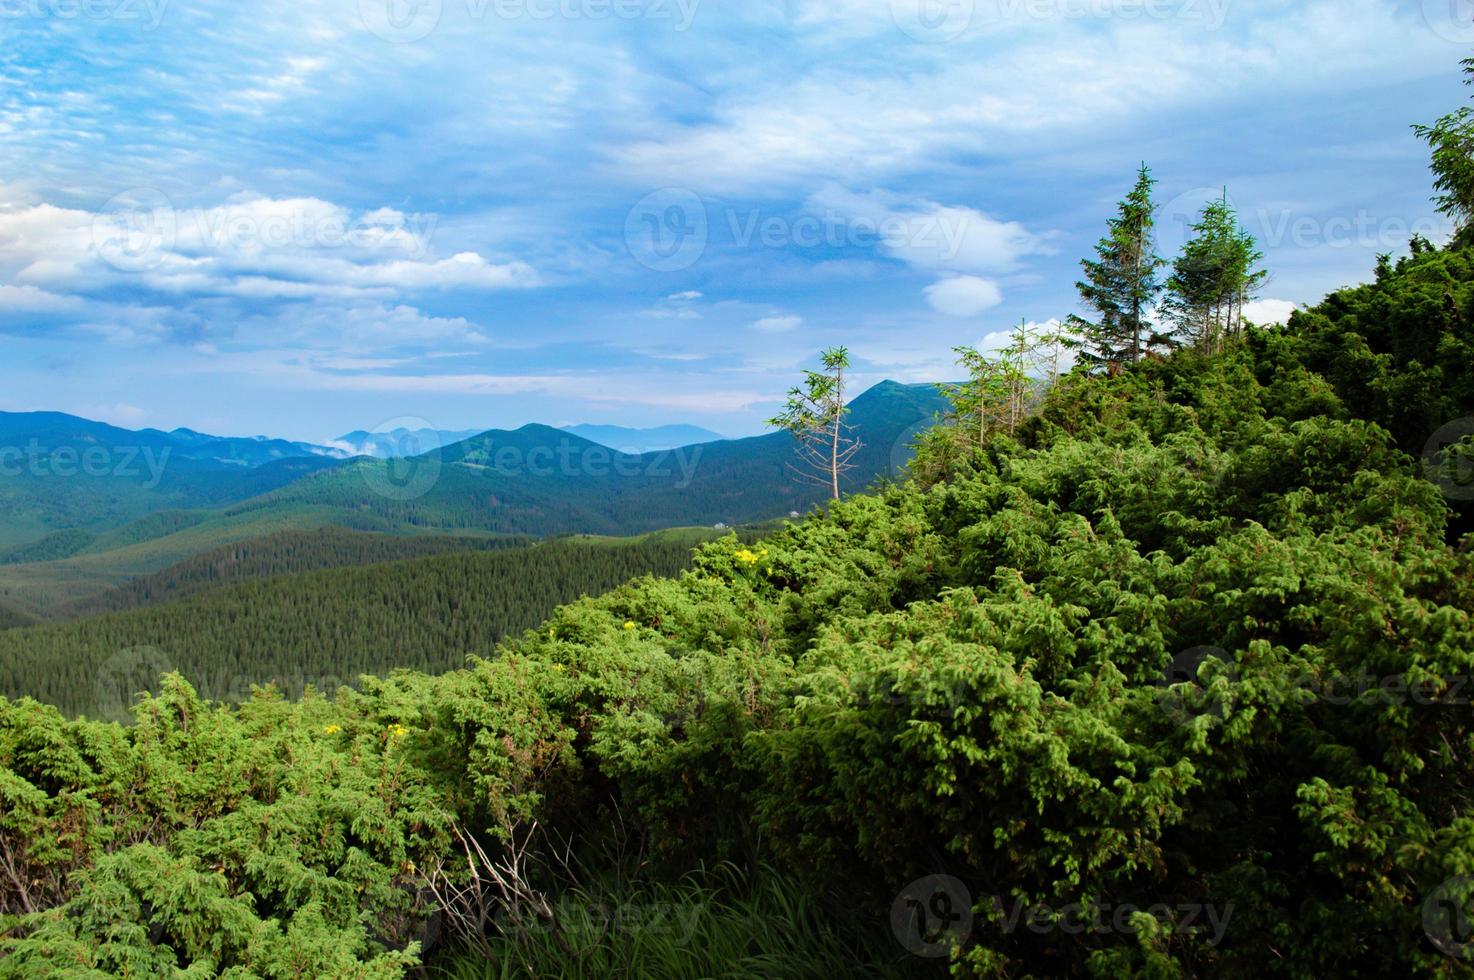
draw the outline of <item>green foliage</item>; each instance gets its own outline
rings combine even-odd
[[[252,686],[271,682],[295,697],[309,685],[330,691],[367,673],[384,673],[399,666],[438,673],[463,664],[468,654],[490,655],[501,639],[537,624],[558,604],[607,590],[639,575],[676,573],[689,565],[692,545],[716,532],[668,533],[630,541],[561,540],[523,548],[474,552],[239,581],[200,591],[210,566],[193,565],[182,576],[149,583],[179,590],[187,597],[62,624],[9,630],[0,635],[0,695],[34,697],[60,706],[68,713],[114,718],[126,712],[135,691],[151,686],[160,670],[179,670],[207,698],[236,700],[249,696]],[[258,570],[301,561],[291,550],[292,542],[311,545],[311,559],[380,552],[376,542],[335,535],[325,539],[293,537],[264,543],[264,550],[244,549],[240,555]],[[333,540],[344,546],[341,551],[320,551]]]
[[[1207,202],[1192,230],[1193,234],[1175,261],[1167,283],[1166,316],[1175,326],[1171,342],[1189,344],[1206,354],[1218,353],[1241,335],[1243,306],[1254,298],[1267,273],[1256,267],[1262,257],[1252,236],[1241,227],[1225,193],[1223,199]]]
[[[911,881],[945,875],[972,910],[944,966],[955,976],[1462,976],[1468,967],[1430,941],[1423,904],[1474,868],[1474,711],[1474,546],[1450,535],[1451,504],[1415,457],[1423,411],[1474,414],[1465,358],[1474,256],[1425,250],[1273,331],[1252,330],[1217,357],[1187,349],[1104,377],[1069,376],[1014,433],[978,445],[945,432],[922,438],[916,480],[851,497],[753,543],[728,537],[705,545],[679,578],[645,578],[564,606],[487,657],[435,677],[409,670],[292,704],[267,691],[236,707],[208,705],[177,676],[136,706],[131,728],[68,720],[32,701],[0,702],[2,975],[72,971],[280,976],[388,974],[423,956],[437,920],[466,924],[493,957],[473,964],[458,949],[441,964],[454,976],[698,974],[741,949],[756,974],[860,976],[864,960],[900,958],[899,971],[928,971],[890,936]],[[626,895],[692,903],[712,959],[644,934],[606,934],[580,957],[568,939],[588,929],[576,906]],[[784,868],[784,881],[727,898],[680,874],[723,862]],[[448,563],[425,593],[463,604],[482,587],[459,563],[498,563],[517,552],[427,558],[415,577]],[[805,922],[791,955],[765,944],[746,909]],[[642,877],[606,888],[602,874],[626,866],[609,853],[633,854]],[[584,877],[556,874],[572,849]],[[406,578],[375,599],[391,609]]]
[[[1430,167],[1434,175],[1434,187],[1439,193],[1434,199],[1441,211],[1455,220],[1459,228],[1456,240],[1459,244],[1469,244],[1468,228],[1474,213],[1474,109],[1464,106],[1440,118],[1433,125],[1415,125],[1414,129],[1418,136],[1429,144],[1431,151]],[[1474,85],[1474,58],[1462,61],[1465,85]]]
[[[1162,288],[1158,274],[1164,262],[1154,251],[1155,206],[1151,194],[1156,182],[1145,163],[1141,164],[1135,186],[1119,204],[1117,215],[1109,220],[1107,233],[1096,246],[1097,258],[1081,260],[1085,278],[1076,284],[1084,305],[1092,312],[1093,320],[1072,317],[1072,323],[1087,338],[1083,357],[1087,362],[1114,368],[1140,359],[1152,334],[1147,316]]]
[[[334,527],[311,531],[285,531],[221,547],[194,556],[151,575],[142,576],[113,591],[79,605],[70,612],[81,615],[130,609],[188,597],[224,584],[332,568],[369,565],[464,551],[496,550],[531,545],[529,538],[456,535],[396,536],[353,531]]]

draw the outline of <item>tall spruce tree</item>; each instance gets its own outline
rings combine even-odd
[[[1097,259],[1083,259],[1084,278],[1076,284],[1084,304],[1093,314],[1094,320],[1072,315],[1071,322],[1085,338],[1083,356],[1086,361],[1113,369],[1122,364],[1139,360],[1152,336],[1148,315],[1163,287],[1157,274],[1165,263],[1154,251],[1155,209],[1151,192],[1156,182],[1146,164],[1141,164],[1135,186],[1119,204],[1117,215],[1108,222],[1108,232],[1096,246]]]
[[[1242,228],[1225,192],[1223,198],[1209,202],[1192,228],[1193,234],[1174,263],[1168,280],[1164,314],[1173,327],[1172,337],[1178,342],[1192,345],[1205,355],[1219,352],[1241,332],[1243,308],[1255,296],[1267,273],[1257,267],[1262,256],[1253,237]]]

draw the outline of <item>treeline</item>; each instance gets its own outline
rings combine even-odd
[[[227,583],[350,566],[361,566],[466,551],[483,551],[530,546],[533,539],[519,536],[422,535],[408,536],[376,534],[333,527],[312,530],[286,531],[220,547],[189,558],[156,573],[135,579],[122,587],[73,607],[65,618],[119,611],[185,598]]]
[[[673,533],[626,541],[560,540],[509,550],[454,554],[227,584],[183,600],[59,624],[13,629],[0,633],[0,696],[38,698],[71,713],[123,718],[136,692],[156,687],[159,675],[177,669],[210,698],[236,700],[249,696],[251,685],[273,682],[295,697],[308,685],[329,691],[366,673],[384,674],[399,667],[434,673],[462,665],[469,654],[490,655],[502,638],[536,625],[557,606],[587,594],[599,594],[641,574],[673,575],[690,565],[693,533]],[[265,559],[291,562],[289,545],[266,551]],[[354,541],[341,554],[376,550],[381,546]]]

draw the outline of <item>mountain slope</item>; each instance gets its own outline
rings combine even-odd
[[[234,582],[175,601],[58,624],[0,630],[0,697],[34,696],[72,711],[117,718],[131,701],[135,682],[150,685],[161,671],[178,669],[210,697],[237,700],[249,697],[251,685],[274,681],[295,696],[307,685],[330,691],[363,675],[407,666],[436,673],[463,664],[468,654],[490,655],[500,639],[538,624],[559,604],[608,590],[642,574],[674,575],[690,564],[693,545],[718,537],[708,529],[677,529],[635,539],[563,539],[523,547],[445,555]]]
[[[786,432],[637,455],[620,454],[574,434],[533,424],[514,431],[490,431],[422,457],[399,460],[300,458],[224,474],[220,486],[228,493],[218,506],[157,511],[161,500],[137,501],[141,516],[120,526],[74,527],[0,551],[0,600],[25,615],[46,619],[62,617],[139,576],[150,575],[205,552],[278,533],[335,527],[394,535],[476,533],[544,537],[578,533],[624,536],[674,526],[753,523],[804,511],[825,499],[823,489],[796,476],[792,438]],[[897,472],[909,454],[910,433],[927,425],[943,403],[934,388],[885,382],[852,401],[850,419],[865,443],[844,483],[846,493],[864,488],[877,477]],[[256,495],[239,500],[243,490],[259,486]]]
[[[167,509],[212,507],[262,494],[339,463],[324,450],[282,440],[221,438],[182,430],[170,434],[151,429],[133,431],[60,413],[0,413],[0,562],[47,560],[76,553],[89,544],[93,533]]]
[[[367,513],[411,527],[466,529],[545,536],[572,532],[630,534],[676,525],[748,523],[805,510],[826,498],[822,489],[800,479],[793,470],[794,444],[791,435],[780,433],[635,455],[618,453],[574,434],[540,425],[529,425],[513,431],[493,430],[431,454],[398,461],[359,460],[226,509],[227,515],[304,505],[322,506],[360,517]],[[897,473],[909,456],[910,436],[928,425],[945,402],[933,387],[883,382],[853,400],[849,420],[864,443],[842,485],[848,491],[861,489],[880,477]]]

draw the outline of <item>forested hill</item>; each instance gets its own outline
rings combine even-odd
[[[209,697],[238,700],[249,696],[251,685],[273,682],[295,697],[309,684],[330,692],[361,675],[407,668],[437,673],[463,664],[468,654],[490,655],[500,639],[538,624],[556,606],[587,594],[598,594],[643,574],[673,575],[690,565],[692,546],[717,534],[688,528],[629,540],[567,539],[492,551],[466,551],[423,558],[233,582],[202,591],[209,565],[192,564],[150,584],[188,598],[60,624],[0,631],[0,697],[28,696],[59,705],[68,712],[125,717],[134,692],[154,686],[159,673],[177,669]],[[303,539],[291,537],[245,548],[244,563],[224,575],[297,564],[290,552]],[[341,542],[343,555],[368,558],[380,545],[350,537]],[[312,555],[321,556],[323,541],[311,539]],[[121,602],[144,598],[133,591]]]
[[[212,549],[157,572],[132,580],[126,585],[65,611],[66,617],[129,609],[183,598],[232,582],[350,566],[360,566],[457,552],[493,550],[532,545],[532,538],[459,535],[399,536],[367,533],[332,527],[309,531],[286,531]]]
[[[511,431],[494,430],[426,455],[405,460],[360,460],[221,511],[227,519],[305,507],[334,508],[356,527],[371,516],[396,527],[455,529],[475,528],[496,533],[546,536],[570,533],[635,534],[670,526],[750,523],[804,511],[826,498],[825,488],[796,474],[793,438],[785,432],[638,455],[621,454],[573,434],[540,424]],[[946,403],[934,386],[883,382],[852,400],[847,421],[864,443],[842,485],[852,492],[903,471],[913,437],[931,424]]]

